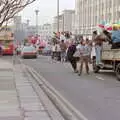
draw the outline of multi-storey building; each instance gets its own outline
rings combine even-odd
[[[36,30],[37,32],[36,27],[37,26],[31,25],[29,26],[28,27],[28,36],[32,36],[36,35]],[[39,29],[39,28],[38,27],[38,29]]]
[[[59,16],[59,30],[60,32],[67,31],[72,32],[73,28],[72,29],[73,24],[72,23],[74,19],[73,18],[73,17],[75,13],[75,11],[73,10],[64,10],[62,14],[60,15]],[[56,16],[55,18],[54,16],[53,27],[53,31],[56,32],[57,32],[57,28],[58,24],[57,26],[58,22],[58,16]]]
[[[39,34],[41,39],[43,40],[47,40],[45,41],[49,40],[52,35],[53,31],[52,30],[52,25],[50,24],[46,24],[39,26],[38,31]]]
[[[14,35],[16,40],[21,42],[23,40],[28,36],[28,32],[27,29],[28,31],[28,26],[30,26],[26,23],[22,23],[22,17],[20,16],[15,16],[14,19]]]
[[[105,21],[109,23],[113,23],[119,21],[120,19],[120,0],[76,0],[75,5],[76,3],[75,7],[76,23],[76,29],[75,27],[76,33],[89,35],[90,34],[91,34],[94,29],[95,29],[97,25],[101,23],[103,21]]]
[[[39,25],[38,28],[38,34],[40,35],[40,39],[44,40],[48,40],[52,35],[53,31],[52,30],[52,25],[50,24],[45,24],[43,25]],[[36,28],[37,30],[36,26],[32,25],[28,27],[28,36],[35,36],[36,34]]]

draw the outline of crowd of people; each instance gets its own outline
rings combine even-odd
[[[89,74],[89,65],[88,65],[91,61],[91,55],[92,47],[91,43],[92,44],[90,40],[87,38],[85,41],[83,38],[78,42],[80,43],[76,43],[76,41],[75,40],[71,38],[69,45],[65,43],[65,41],[63,40],[59,41],[55,41],[57,42],[53,44],[52,49],[52,59],[53,59],[63,62],[69,61],[70,62],[75,73],[78,73],[80,75],[82,74],[83,66],[84,62],[85,64],[87,74]],[[77,62],[80,62],[80,65],[79,70],[77,70],[78,66],[77,68]]]
[[[84,39],[83,36],[80,37],[79,42],[76,43],[76,40],[74,38],[70,38],[70,42],[69,44],[67,43],[66,45],[66,40],[63,40],[64,37],[62,35],[61,39],[55,42],[54,43],[52,47],[52,59],[58,60],[62,62],[65,62],[67,60],[70,62],[75,73],[78,73],[79,77],[82,73],[83,69],[83,66],[85,63],[86,73],[89,74],[89,64],[94,60],[96,61],[96,65],[102,65],[101,59],[101,55],[102,51],[103,42],[107,42],[106,41],[110,43],[112,42],[113,35],[107,31],[105,30],[103,30],[101,34],[98,34],[97,31],[94,31],[92,37],[92,38],[90,41],[88,38]],[[76,68],[78,68],[77,63],[79,62],[80,64],[79,69]],[[113,45],[114,47],[114,44]]]

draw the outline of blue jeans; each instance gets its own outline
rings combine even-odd
[[[96,45],[95,49],[96,55],[96,63],[97,65],[101,63],[101,50],[102,50],[101,46],[97,45]]]
[[[63,60],[64,61],[66,57],[66,52],[65,51],[61,51],[61,60]]]

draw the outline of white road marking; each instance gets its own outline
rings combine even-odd
[[[105,79],[101,77],[97,76],[96,75],[96,79],[104,81]]]

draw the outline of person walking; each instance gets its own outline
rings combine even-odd
[[[86,40],[86,46],[88,47],[90,54],[89,52],[88,60],[90,64],[92,63],[91,58],[92,46],[92,41],[90,41],[87,37]]]
[[[62,40],[60,44],[61,52],[61,62],[65,62],[66,56],[66,51],[67,47],[65,43],[64,44],[64,40]]]
[[[75,73],[77,73],[78,72],[77,67],[77,60],[75,56],[74,58],[74,55],[76,51],[76,46],[74,42],[75,41],[71,41],[71,45],[68,47],[67,54],[68,61],[70,62]]]
[[[1,43],[0,45],[0,56],[4,55],[3,54],[3,48]]]
[[[53,43],[52,48],[52,60],[54,60],[56,56],[56,48],[54,47],[56,47],[55,44],[56,43]]]
[[[61,61],[61,53],[60,42],[58,40],[55,46],[56,53],[57,61]]]
[[[88,75],[89,73],[89,65],[88,67],[89,58],[88,57],[90,53],[90,50],[88,46],[87,46],[85,41],[83,39],[81,42],[81,45],[79,49],[80,55],[80,64],[79,75],[78,73],[79,77],[82,73],[83,69],[83,65],[85,62],[86,72]]]

